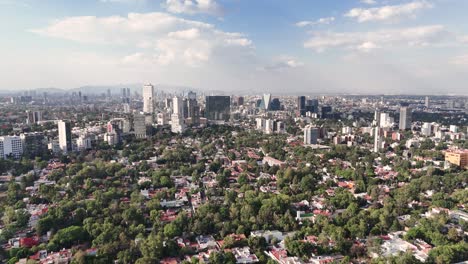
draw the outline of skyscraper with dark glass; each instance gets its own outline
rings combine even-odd
[[[230,117],[230,97],[228,96],[206,96],[206,98],[205,117],[209,120],[220,121],[229,121]]]

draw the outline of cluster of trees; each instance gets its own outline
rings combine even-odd
[[[58,185],[41,185],[36,195],[27,198],[34,204],[54,204],[39,220],[35,229],[37,236],[51,231],[52,237],[49,243],[24,251],[9,251],[10,262],[29,255],[40,249],[56,250],[82,244],[99,249],[98,257],[89,257],[79,250],[75,253],[75,263],[109,263],[116,259],[121,263],[155,263],[165,257],[178,257],[195,254],[192,249],[179,247],[173,238],[181,236],[193,240],[198,235],[213,235],[216,240],[225,240],[225,248],[248,245],[264,264],[270,262],[264,253],[267,244],[264,238],[251,237],[243,241],[235,241],[228,235],[233,233],[249,235],[253,230],[266,230],[297,231],[285,241],[289,254],[305,258],[310,257],[312,253],[325,254],[339,253],[348,256],[343,262],[368,255],[364,246],[353,243],[356,239],[367,238],[367,251],[377,251],[381,242],[375,237],[409,227],[406,240],[423,239],[437,247],[430,254],[430,262],[441,263],[466,259],[466,245],[462,236],[451,229],[445,230],[448,218],[420,219],[427,208],[408,208],[408,204],[413,201],[451,208],[468,201],[468,192],[463,188],[468,179],[468,172],[434,170],[413,172],[415,165],[399,157],[393,158],[380,157],[382,163],[394,165],[399,173],[398,179],[381,180],[375,177],[373,168],[377,154],[355,147],[335,146],[329,151],[287,146],[283,135],[266,136],[226,126],[216,126],[201,130],[188,130],[186,136],[196,139],[190,147],[179,137],[159,130],[150,141],[129,141],[122,151],[104,148],[94,152],[86,152],[64,158],[66,168],[55,170],[47,176]],[[34,182],[35,174],[20,183],[12,182],[8,185],[7,196],[1,210],[2,222],[7,225],[0,237],[4,243],[17,230],[26,227],[29,218],[24,209],[25,188]],[[180,210],[175,220],[171,222],[161,221],[166,209],[160,206],[161,199],[174,199],[176,188],[171,176],[190,175],[196,187],[192,192],[200,192],[206,202],[194,210]],[[314,223],[307,221],[300,223],[295,219],[296,210],[290,205],[316,196],[324,197],[331,216],[316,215]],[[258,165],[257,160],[250,158],[240,147],[262,148],[260,155],[269,155],[296,165],[282,168]],[[370,202],[355,197],[347,188],[336,188],[336,182],[322,180],[327,174],[355,182],[355,192],[367,192],[372,198]],[[217,158],[220,149],[231,159],[243,159],[247,161],[236,181],[232,181],[232,171],[224,166],[222,160]],[[275,175],[278,194],[260,192],[260,187],[271,183],[271,179],[257,180],[261,172]],[[407,253],[393,258],[375,259],[374,263],[418,263]],[[39,166],[40,160],[1,164],[8,171],[20,166],[25,170]],[[232,254],[220,252],[210,255],[211,263],[235,263]],[[201,178],[214,173],[218,186],[213,188],[204,188]],[[139,192],[144,189],[159,189],[154,198],[146,199]],[[384,194],[379,185],[396,186],[396,180],[407,183]],[[130,166],[108,162],[122,157],[139,164]],[[304,237],[313,235],[319,239],[317,245],[304,242]],[[145,160],[156,156],[159,169],[154,169]],[[396,218],[405,214],[411,215],[411,219],[404,224]],[[150,181],[138,185],[141,176],[149,177]],[[334,196],[329,196],[325,191],[334,187]],[[432,196],[420,195],[429,190],[434,191]]]

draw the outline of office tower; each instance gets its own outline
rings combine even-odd
[[[318,113],[319,107],[318,100],[316,99],[312,99],[310,100],[306,100],[305,107],[305,112]]]
[[[278,98],[274,98],[271,102],[270,106],[270,110],[275,111],[277,111],[281,110],[281,104],[279,99]]]
[[[196,93],[192,92],[189,92],[188,96],[187,105],[187,117],[190,118],[191,124],[194,125],[199,125],[200,121],[200,108],[196,99]]]
[[[305,116],[305,103],[306,99],[305,96],[299,96],[297,100],[297,112],[298,116]]]
[[[22,133],[20,136],[22,142],[23,148],[23,154],[28,157],[31,158],[42,155],[47,151],[47,147],[44,134],[40,132],[32,132],[30,133]]]
[[[173,113],[171,116],[171,131],[174,133],[183,133],[185,130],[185,126],[183,117],[184,107],[182,98],[176,96],[172,99],[173,109]]]
[[[404,106],[400,108],[400,112],[399,127],[400,130],[404,130],[411,129],[412,116],[412,112],[411,108],[407,107],[408,106]]]
[[[260,109],[263,110],[267,111],[270,110],[271,96],[271,94],[264,94],[262,98],[261,104],[260,105]]]
[[[244,97],[240,96],[238,97],[237,98],[237,106],[242,106],[244,103]]]
[[[43,92],[43,102],[44,104],[48,102],[48,96],[47,92]]]
[[[23,145],[20,137],[18,136],[3,136],[5,137],[0,137],[0,159],[6,159],[10,157],[17,159],[18,159],[22,156],[23,152]]]
[[[229,121],[230,117],[230,97],[228,96],[206,96],[206,98],[205,117],[209,120],[220,121]]]
[[[107,99],[110,100],[111,98],[111,90],[109,89],[107,89]]]
[[[332,110],[333,110],[331,106],[324,106],[320,107],[320,114],[321,118],[326,118],[331,112],[332,114]]]
[[[428,108],[430,107],[430,100],[428,96],[426,96],[425,99],[425,107]]]
[[[141,114],[135,114],[133,117],[133,124],[135,137],[139,139],[146,139],[148,136],[148,131],[146,123],[146,116]]]
[[[71,129],[71,125],[69,121],[59,120],[61,121],[58,121],[59,144],[60,148],[63,153],[67,153],[71,151],[72,151],[72,142]]]
[[[143,112],[152,114],[154,111],[154,89],[153,85],[149,84],[143,86],[143,92],[142,90],[143,96]]]
[[[304,129],[304,145],[318,144],[317,143],[317,142],[319,135],[319,129],[316,127],[312,127],[311,125],[307,125]]]

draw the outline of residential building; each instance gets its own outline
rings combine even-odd
[[[412,115],[412,109],[406,106],[404,106],[400,108],[400,112],[399,127],[400,130],[406,130],[411,129]]]
[[[69,121],[59,120],[61,121],[58,121],[59,144],[60,148],[63,153],[67,153],[71,151],[72,151],[72,142],[71,125]]]
[[[317,144],[317,142],[319,135],[319,128],[308,125],[304,129],[304,144],[306,145]]]

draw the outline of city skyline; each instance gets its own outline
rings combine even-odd
[[[0,91],[33,89],[41,87],[72,88],[88,85],[111,85],[119,83],[147,83],[191,87],[203,90],[268,92],[279,93],[286,89],[292,93],[420,94],[466,94],[464,84],[467,80],[468,59],[466,18],[462,12],[468,7],[468,3],[454,0],[330,1],[315,3],[308,1],[296,1],[292,4],[281,1],[209,0],[188,1],[172,0],[86,0],[78,3],[60,0],[37,1],[25,0],[16,1],[0,0],[0,13],[7,22],[0,26],[5,38],[0,45],[0,54],[3,58],[0,67],[5,74],[0,81]]]

